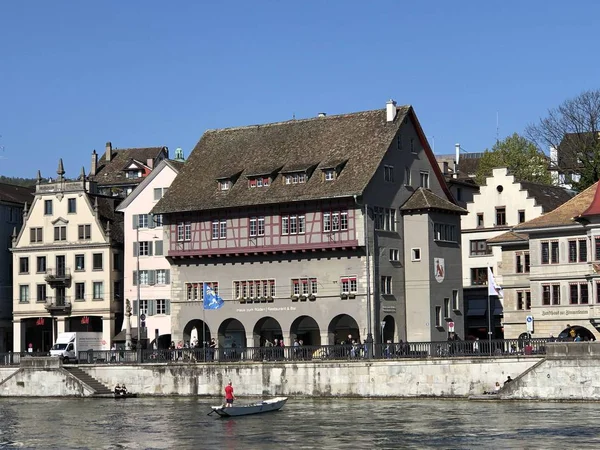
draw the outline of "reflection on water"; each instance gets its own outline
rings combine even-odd
[[[454,400],[331,400],[290,399],[281,412],[233,419],[222,419],[207,415],[212,401],[205,399],[176,398],[150,399],[139,398],[116,401],[107,399],[0,399],[0,448],[22,448],[67,449],[82,448],[105,449],[191,449],[216,448],[230,450],[241,449],[246,450],[272,448],[317,449],[384,448],[572,448],[576,446],[598,447],[600,443],[599,405],[591,403],[519,403],[473,402]]]

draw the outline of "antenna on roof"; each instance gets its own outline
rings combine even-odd
[[[292,120],[296,120],[295,113],[293,113],[293,115]]]
[[[496,117],[496,141],[498,144],[499,140],[499,114],[497,110]]]

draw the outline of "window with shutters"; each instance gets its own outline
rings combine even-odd
[[[168,300],[164,299],[158,299],[156,300],[155,301],[156,305],[155,312],[157,315],[164,315],[168,314],[167,309],[167,304]]]
[[[156,270],[156,284],[162,285],[166,285],[170,283],[169,277],[170,273],[171,272],[167,269],[160,269]]]
[[[152,242],[150,241],[142,241],[138,243],[139,256],[151,256],[152,254]]]
[[[148,228],[149,226],[149,221],[148,214],[139,214],[138,217],[138,228]]]
[[[146,316],[150,315],[149,312],[149,300],[144,299],[140,299],[142,300],[139,300],[138,313],[140,315],[145,314]]]
[[[161,240],[157,241],[154,241],[154,252],[155,256],[163,256],[163,241],[159,241]]]

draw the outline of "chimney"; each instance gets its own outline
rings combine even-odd
[[[390,99],[386,104],[386,118],[387,122],[393,122],[396,116],[397,112],[396,103],[394,100]]]
[[[319,114],[318,112],[318,117],[326,117],[327,114],[324,112],[320,112]]]
[[[147,159],[147,166],[151,169],[153,169],[153,164],[154,160],[152,158],[148,158],[150,159]]]
[[[461,144],[457,143],[455,145],[455,154],[454,169],[454,173],[453,177],[456,178],[458,177],[458,167],[460,156],[460,145]]]
[[[89,175],[91,176],[95,176],[97,172],[97,170],[98,156],[95,150],[93,150],[92,155],[91,165],[91,169]]]
[[[107,142],[106,145],[105,161],[110,162],[112,159],[112,146],[111,142]]]

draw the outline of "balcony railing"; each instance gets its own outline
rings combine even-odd
[[[53,313],[69,313],[72,307],[70,297],[62,296],[64,297],[47,297],[46,299],[45,308],[48,312]]]
[[[71,270],[68,268],[60,268],[58,269],[54,268],[46,270],[45,281],[52,286],[66,286],[70,285],[72,277],[71,274]]]

